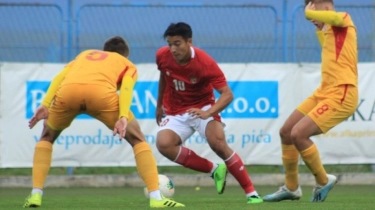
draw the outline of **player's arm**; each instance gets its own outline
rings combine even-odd
[[[123,76],[120,89],[119,100],[119,110],[120,108],[119,118],[124,117],[128,119],[129,117],[129,113],[133,95],[133,89],[138,77],[137,71],[135,67],[136,66],[128,66],[128,68]]]
[[[214,89],[220,93],[220,96],[214,105],[208,110],[206,111],[211,115],[209,116],[213,116],[219,113],[223,110],[232,102],[233,98],[233,94],[229,86],[225,86],[217,89]]]
[[[166,82],[164,77],[162,73],[160,72],[158,88],[158,95],[157,104],[157,108],[161,108],[162,106],[163,99],[166,86]]]
[[[44,98],[42,102],[42,105],[48,108],[52,102],[55,96],[56,92],[59,87],[61,83],[64,79],[66,74],[68,73],[73,63],[73,61],[64,67],[64,68],[52,81]]]
[[[347,27],[348,25],[346,21],[344,20],[347,18],[348,14],[343,12],[327,11],[320,11],[307,9],[305,12],[305,15],[307,19],[322,22],[333,26],[342,27]]]
[[[212,87],[213,85],[214,89],[220,93],[220,95],[218,99],[212,107],[208,110],[206,111],[211,115],[209,116],[213,116],[219,113],[223,110],[230,104],[233,99],[233,94],[227,83],[226,79],[222,71],[215,61],[213,61],[210,66],[209,69],[209,77],[211,81]]]
[[[155,117],[156,115],[156,121],[159,126],[160,124],[164,114],[163,106],[163,102],[164,94],[166,87],[166,82],[164,77],[162,73],[163,72],[160,72],[159,81],[158,90],[158,94],[156,110]]]
[[[321,30],[317,29],[316,32],[317,37],[319,42],[322,47],[324,43],[324,32]]]

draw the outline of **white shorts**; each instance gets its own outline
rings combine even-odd
[[[159,127],[158,132],[164,130],[168,129],[173,131],[178,135],[180,136],[182,142],[185,142],[196,130],[202,137],[206,138],[205,131],[206,131],[206,127],[209,122],[213,120],[218,120],[216,121],[221,122],[221,118],[218,114],[212,117],[210,117],[204,120],[200,118],[197,118],[193,116],[189,115],[189,113],[184,113],[186,114],[176,115],[166,115],[161,122]],[[202,108],[202,110],[208,110],[211,106],[212,105],[207,105]]]

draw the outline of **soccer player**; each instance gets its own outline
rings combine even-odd
[[[233,95],[221,70],[213,59],[202,50],[196,47],[192,46],[192,29],[187,23],[181,22],[170,24],[164,33],[164,37],[167,41],[169,45],[159,49],[156,54],[156,61],[160,74],[158,96],[156,112],[156,121],[159,126],[159,130],[157,134],[156,145],[161,154],[170,160],[187,168],[206,173],[210,173],[214,179],[217,191],[220,195],[224,192],[227,170],[233,175],[246,193],[247,203],[259,203],[263,202],[262,198],[257,193],[250,179],[246,169],[241,159],[228,145],[226,141],[222,123],[219,114],[233,99]],[[207,139],[208,144],[217,155],[224,160],[225,164],[216,164],[198,155],[193,151],[182,145],[195,131]],[[214,89],[218,91],[221,95],[215,104]],[[167,115],[162,119],[164,114]]]
[[[306,18],[314,23],[317,29],[317,35],[322,46],[322,60],[321,69],[322,77],[320,86],[316,89],[314,93],[303,102],[297,108],[288,118],[280,130],[282,155],[283,165],[285,169],[285,185],[280,187],[279,191],[263,197],[264,201],[297,200],[301,198],[302,194],[298,179],[298,160],[300,155],[308,168],[314,176],[316,181],[316,185],[313,190],[312,202],[323,202],[326,198],[329,192],[337,182],[336,176],[327,174],[322,164],[317,147],[309,137],[328,132],[329,130],[349,117],[354,113],[358,103],[357,72],[357,52],[356,29],[349,14],[344,12],[335,12],[334,8],[334,4],[332,0],[311,0],[306,2],[305,13]]]
[[[59,73],[53,80],[41,105],[36,111],[34,115],[29,122],[29,127],[33,128],[38,121],[46,118],[40,141],[36,144],[33,162],[33,178],[32,176],[33,187],[32,192],[25,202],[24,207],[40,207],[42,202],[43,188],[49,170],[51,165],[53,143],[63,130],[68,127],[76,116],[83,113],[87,114],[97,119],[105,124],[109,129],[113,130],[113,135],[119,135],[120,139],[125,138],[133,148],[135,158],[138,171],[146,185],[150,196],[150,207],[162,208],[165,207],[183,207],[184,205],[162,196],[159,190],[158,181],[158,173],[156,163],[150,147],[147,143],[138,123],[130,109],[132,97],[133,88],[138,76],[136,67],[131,61],[127,59],[129,54],[129,47],[127,43],[123,38],[117,36],[111,38],[105,42],[103,51],[99,50],[87,50],[82,52]],[[116,90],[120,90],[119,96]]]

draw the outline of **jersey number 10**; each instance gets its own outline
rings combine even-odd
[[[185,91],[185,83],[182,81],[181,81],[174,79],[173,81],[175,86],[175,90],[178,91]]]

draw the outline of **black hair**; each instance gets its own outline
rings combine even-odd
[[[183,22],[180,22],[176,23],[171,23],[166,30],[163,35],[164,40],[167,36],[180,36],[184,38],[186,40],[190,38],[192,38],[192,30],[189,24]]]

